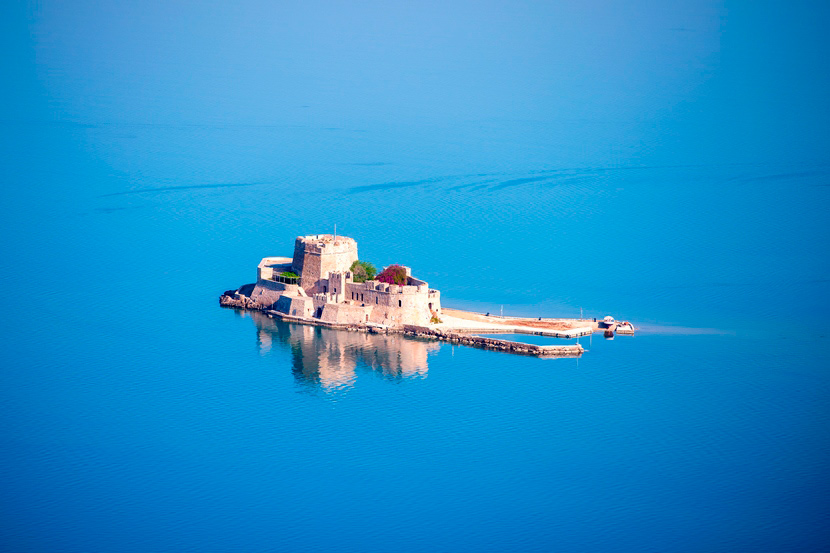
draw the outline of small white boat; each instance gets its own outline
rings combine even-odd
[[[626,321],[622,321],[617,324],[616,329],[616,333],[621,334],[634,334],[634,327],[630,322]]]
[[[611,326],[615,324],[615,320],[611,315],[604,317],[603,321],[602,321],[605,325],[610,327]]]

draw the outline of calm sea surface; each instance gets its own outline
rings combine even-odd
[[[0,283],[3,295],[0,366],[0,551],[13,553],[310,552],[827,552],[830,523],[830,226],[828,8],[816,3],[687,1],[683,2],[295,3],[61,2],[4,2],[0,24],[5,86],[0,88]],[[531,317],[612,316],[635,323],[636,336],[580,337],[581,358],[541,359],[423,341],[295,326],[218,306],[221,292],[253,281],[260,257],[291,255],[295,236],[335,231],[358,241],[360,257],[380,267],[400,262],[441,292],[443,306]]]
[[[830,363],[825,320],[828,306],[828,167],[729,166],[555,169],[532,167],[475,174],[473,169],[420,175],[415,167],[325,164],[324,171],[242,186],[124,186],[96,168],[79,167],[67,158],[67,166],[26,166],[18,172],[3,267],[6,313],[3,319],[3,533],[7,551],[808,551],[821,549],[828,513]],[[380,265],[402,262],[443,292],[444,305],[533,316],[615,315],[642,327],[634,337],[581,337],[588,351],[580,359],[540,359],[414,340],[289,325],[217,306],[218,293],[253,280],[259,256],[291,254],[294,236],[333,229],[358,239],[361,257]],[[40,142],[75,129],[35,129],[29,139]],[[51,183],[55,197],[38,195],[37,183]],[[169,140],[170,130],[155,130],[157,139]]]

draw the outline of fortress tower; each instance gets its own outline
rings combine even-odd
[[[319,280],[327,279],[330,272],[346,273],[358,258],[356,241],[348,237],[325,234],[298,236],[295,241],[292,270],[301,277],[300,285],[309,295],[325,291],[320,289]]]

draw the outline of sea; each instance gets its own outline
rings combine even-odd
[[[335,19],[307,19],[287,31],[298,50],[256,50],[279,34],[254,20],[279,24],[298,16],[227,12],[254,25],[225,28],[223,18],[181,19],[191,10],[85,7],[79,12],[32,4],[9,40],[13,80],[2,109],[2,215],[0,353],[0,549],[11,553],[300,552],[827,552],[830,523],[830,232],[830,166],[825,128],[807,126],[827,81],[801,79],[785,58],[768,58],[803,96],[786,101],[734,49],[742,12],[734,10],[728,25],[715,17],[667,16],[647,35],[652,23],[635,16],[571,37],[572,51],[533,40],[585,19],[567,14],[536,27],[532,12],[492,12],[486,37],[464,27],[458,13],[418,20],[415,12],[375,27],[369,13],[345,39]],[[297,235],[335,233],[356,239],[360,258],[381,267],[400,262],[440,292],[443,307],[526,317],[612,317],[634,323],[634,336],[584,336],[555,343],[581,343],[586,353],[575,358],[537,358],[391,335],[372,335],[284,323],[256,313],[219,307],[219,294],[253,281],[262,256],[291,256]],[[739,116],[731,117],[740,81],[758,86]],[[719,27],[723,33],[721,61],[708,57]],[[592,51],[586,42],[612,36],[617,46]],[[388,54],[365,36],[380,36],[398,48]],[[290,65],[289,79],[268,63]],[[556,87],[579,92],[562,100]],[[407,33],[409,23],[427,38]]]

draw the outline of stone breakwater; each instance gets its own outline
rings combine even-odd
[[[310,318],[293,316],[270,309],[235,291],[226,291],[220,298],[220,305],[225,307],[260,311],[273,318],[279,318],[287,322],[329,327],[349,331],[390,334],[401,334],[422,339],[439,340],[455,344],[511,353],[549,357],[578,357],[585,351],[581,345],[536,345],[478,336],[465,332],[436,329],[413,325],[405,325],[398,327],[392,327],[370,323],[366,324],[343,324],[326,322]]]
[[[403,333],[414,337],[437,339],[457,344],[512,353],[542,356],[579,356],[584,352],[584,348],[579,344],[567,345],[537,345],[479,336],[463,333],[406,325],[403,329]]]

